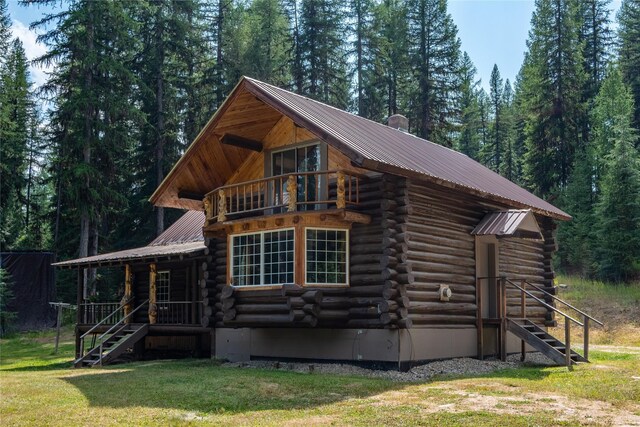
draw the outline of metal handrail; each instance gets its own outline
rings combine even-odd
[[[105,321],[119,311],[133,299],[132,298],[125,302],[112,313],[104,319],[98,324],[97,324],[84,334],[80,338],[80,358],[85,357],[84,348],[84,344],[86,336],[93,332],[99,326]],[[132,312],[125,316],[119,321],[110,327],[107,332],[103,333],[97,340],[101,340],[106,334],[111,332],[115,327],[120,325],[129,318],[142,307],[150,301],[147,299],[132,311]],[[99,346],[102,350],[102,341]]]
[[[605,325],[600,321],[591,316],[567,302],[560,298],[546,291],[542,288],[536,285],[525,280],[522,281],[547,295],[551,296],[555,300],[561,303],[585,317],[595,322],[601,326]]]
[[[122,324],[135,313],[146,304],[150,301],[147,299],[127,315],[122,318],[119,322],[111,326],[108,330],[98,337],[98,340],[102,340],[105,336],[109,334],[118,326]]]
[[[112,317],[121,310],[128,304],[132,301],[133,301],[133,297],[128,300],[120,304],[120,306],[115,310],[96,324],[81,336],[80,339],[83,339],[90,334],[101,325],[105,324],[106,321]]]
[[[546,307],[558,313],[568,319],[572,321],[580,326],[584,326],[584,324],[577,320],[560,310],[537,297],[530,292],[516,284],[506,277],[504,280],[508,283],[515,287],[526,294]]]

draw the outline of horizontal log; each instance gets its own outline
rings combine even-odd
[[[412,314],[416,313],[421,314],[427,314],[431,313],[438,314],[463,314],[474,315],[477,310],[477,305],[470,303],[435,302],[418,302],[410,304],[409,311]]]
[[[235,306],[236,313],[241,314],[258,314],[281,313],[285,313],[290,312],[291,308],[289,304],[239,304]]]
[[[410,312],[409,317],[412,321],[414,325],[421,324],[475,324],[476,320],[476,315],[464,315],[454,314],[450,315],[444,314],[414,314]]]
[[[437,290],[433,291],[423,291],[407,290],[408,297],[411,301],[422,302],[436,302],[440,301],[440,295]],[[453,293],[450,299],[451,302],[475,302],[476,299],[474,291],[473,294],[464,294],[457,292]]]

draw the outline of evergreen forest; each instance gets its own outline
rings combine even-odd
[[[640,271],[640,0],[624,0],[615,16],[610,10],[610,0],[536,0],[523,63],[515,81],[504,79],[495,65],[486,91],[470,58],[462,49],[457,29],[444,0],[64,0],[32,0],[20,1],[26,7],[57,6],[56,11],[31,24],[48,50],[34,64],[53,67],[45,84],[34,87],[22,41],[12,37],[7,0],[0,0],[0,249],[53,250],[61,260],[145,245],[183,213],[152,206],[147,199],[244,74],[382,123],[396,112],[409,117],[410,133],[461,152],[573,215],[573,221],[559,224],[557,269],[566,273],[621,282],[637,281]],[[59,294],[73,302],[74,280],[59,272]]]

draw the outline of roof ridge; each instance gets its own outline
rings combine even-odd
[[[459,155],[469,158],[467,155],[451,148],[417,136],[408,132],[405,132],[376,121],[336,107],[314,99],[276,86],[269,83],[246,76],[243,76],[243,78],[257,84],[265,85],[276,90],[286,92],[298,97],[321,105],[330,108],[339,112],[348,114],[358,119],[372,123],[379,126],[383,126],[385,129],[389,129],[405,135],[407,135],[420,141],[425,142],[450,151]]]

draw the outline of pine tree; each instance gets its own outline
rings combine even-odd
[[[497,66],[495,63],[490,77],[489,88],[491,123],[490,130],[491,138],[490,143],[484,146],[483,163],[488,167],[497,172],[501,170],[501,157],[504,150],[504,135],[505,131],[503,127],[503,111],[504,107],[503,96],[504,85]]]
[[[14,39],[10,45],[6,59],[0,70],[0,115],[3,119],[0,123],[0,157],[0,215],[2,219],[0,226],[0,246],[4,248],[12,248],[24,224],[24,213],[26,181],[25,176],[27,161],[27,149],[29,137],[29,122],[33,107],[30,90],[29,74],[26,55],[22,43],[19,39]]]
[[[131,129],[137,114],[131,96],[136,85],[132,71],[135,40],[132,35],[134,25],[122,2],[78,0],[69,3],[67,11],[46,17],[38,24],[50,29],[40,37],[49,47],[49,51],[38,62],[57,64],[43,90],[55,99],[55,108],[50,117],[50,124],[53,158],[51,168],[56,180],[57,201],[55,247],[68,256],[75,252],[80,257],[97,254],[100,242],[100,230],[114,230],[112,213],[123,208],[126,199],[120,184],[122,174],[129,170],[122,164],[128,158],[135,134]],[[95,273],[89,272],[87,284]],[[54,28],[45,26],[52,23],[58,23]],[[33,2],[47,4],[48,0]],[[78,248],[77,252],[71,248],[75,244]],[[74,224],[79,224],[79,234]]]
[[[502,153],[500,167],[497,171],[508,179],[516,183],[520,181],[519,169],[519,150],[517,137],[516,120],[516,114],[514,100],[514,93],[509,79],[506,79],[502,94],[502,115],[501,113]]]
[[[452,136],[457,118],[457,111],[453,100],[458,95],[460,43],[456,27],[447,11],[447,0],[409,0],[409,9],[410,58],[414,73],[415,85],[413,85],[411,97],[414,114],[411,118],[417,135],[443,145],[451,147],[453,143]]]
[[[289,65],[291,61],[291,48],[292,43],[289,28],[290,24],[283,5],[280,0],[254,0],[248,10],[247,24],[249,35],[248,45],[243,62],[245,66],[243,73],[261,80],[281,87],[289,85],[291,78]]]
[[[4,60],[4,59],[8,57],[8,51],[11,38],[11,22],[10,17],[8,11],[8,6],[6,0],[0,0],[0,68]]]
[[[624,281],[632,279],[640,270],[640,172],[640,161],[638,151],[633,147],[638,139],[637,131],[632,127],[633,113],[633,99],[630,90],[623,82],[621,73],[616,67],[610,67],[595,102],[594,119],[594,150],[596,154],[598,199],[596,211],[597,217],[598,244],[596,248],[596,260],[600,276],[606,279]]]
[[[302,61],[304,73],[304,84],[303,93],[322,102],[344,109],[348,106],[349,96],[349,89],[346,41],[344,35],[346,31],[344,12],[345,6],[342,0],[302,0],[301,5],[299,42],[302,55]]]
[[[633,95],[635,108],[634,113],[634,125],[636,129],[640,130],[640,71],[640,30],[640,0],[623,0],[622,4],[617,16],[619,25],[618,34],[620,40],[619,59],[620,67],[626,83],[630,88]]]
[[[387,116],[400,113],[407,113],[408,109],[406,92],[411,76],[409,61],[408,5],[404,0],[384,0],[375,9],[375,27],[379,30],[378,47],[374,54],[376,63],[380,70],[380,96],[384,101]],[[368,113],[368,117],[374,117]]]
[[[584,143],[581,130],[585,112],[581,96],[585,78],[583,67],[582,46],[579,40],[579,30],[575,2],[570,0],[537,0],[528,43],[528,51],[521,71],[522,105],[526,119],[524,131],[526,148],[525,171],[526,184],[539,195],[546,196],[557,189],[566,185],[571,172],[574,151],[578,145]]]
[[[480,81],[476,79],[476,69],[467,53],[465,51],[462,57],[460,66],[461,72],[460,94],[459,107],[461,112],[459,136],[455,145],[456,150],[460,151],[475,160],[479,160],[479,156],[482,137],[482,120],[478,86]]]

